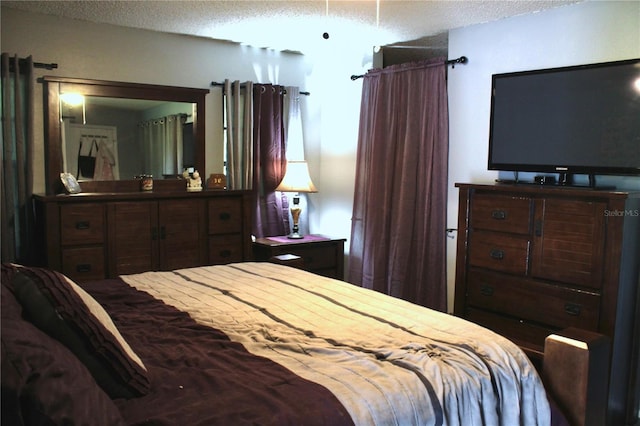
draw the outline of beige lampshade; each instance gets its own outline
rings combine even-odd
[[[276,189],[276,191],[286,192],[313,193],[318,192],[311,179],[309,173],[307,161],[288,161],[285,175],[283,179]]]

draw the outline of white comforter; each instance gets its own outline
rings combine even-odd
[[[233,340],[241,343],[252,353],[270,358],[305,378],[323,385],[335,394],[358,425],[549,425],[550,411],[543,386],[535,370],[526,357],[514,344],[494,333],[464,320],[345,283],[281,265],[266,263],[240,263],[163,272],[151,272],[121,277],[130,285],[190,314],[198,322],[222,330]]]

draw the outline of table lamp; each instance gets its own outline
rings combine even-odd
[[[304,236],[300,234],[298,224],[301,211],[299,193],[315,193],[317,190],[312,181],[309,174],[308,166],[306,161],[288,161],[285,175],[283,179],[275,190],[283,192],[294,192],[293,203],[290,208],[293,221],[292,232],[287,237],[291,239],[302,239]]]

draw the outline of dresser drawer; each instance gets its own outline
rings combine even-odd
[[[243,221],[242,212],[242,199],[238,198],[217,198],[208,202],[208,211],[209,223],[208,230],[209,234],[221,234],[238,233],[242,231],[242,225]]]
[[[320,246],[302,246],[300,247],[289,247],[288,252],[296,255],[302,257],[305,269],[311,271],[323,269],[336,268],[336,252],[334,248],[329,246],[322,247]]]
[[[494,270],[522,275],[527,275],[530,243],[526,238],[489,232],[474,232],[471,236],[469,251],[469,261],[470,265]]]
[[[209,236],[209,264],[224,264],[244,261],[243,250],[242,237],[239,233],[238,235],[227,235]]]
[[[468,278],[467,296],[469,305],[497,312],[518,318],[558,328],[575,327],[587,329],[597,329],[599,318],[600,295],[542,283],[531,280],[519,279],[501,274],[493,273],[481,270],[471,269]]]
[[[481,193],[476,195],[472,198],[471,215],[471,227],[477,229],[492,230],[502,232],[524,234],[528,234],[531,228],[532,206],[532,200],[528,198],[513,197],[502,195],[485,194]]]
[[[104,242],[104,233],[105,225],[104,208],[103,204],[81,203],[72,205],[64,205],[60,207],[61,237],[61,243],[66,246],[80,244],[95,244]]]
[[[102,246],[98,247],[67,248],[62,250],[62,272],[70,278],[76,281],[83,281],[103,279],[106,278],[106,274],[104,256],[104,248]]]

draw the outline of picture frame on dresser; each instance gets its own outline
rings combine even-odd
[[[60,173],[60,178],[64,187],[69,194],[73,194],[80,193],[81,189],[78,182],[74,176],[70,173]]]

